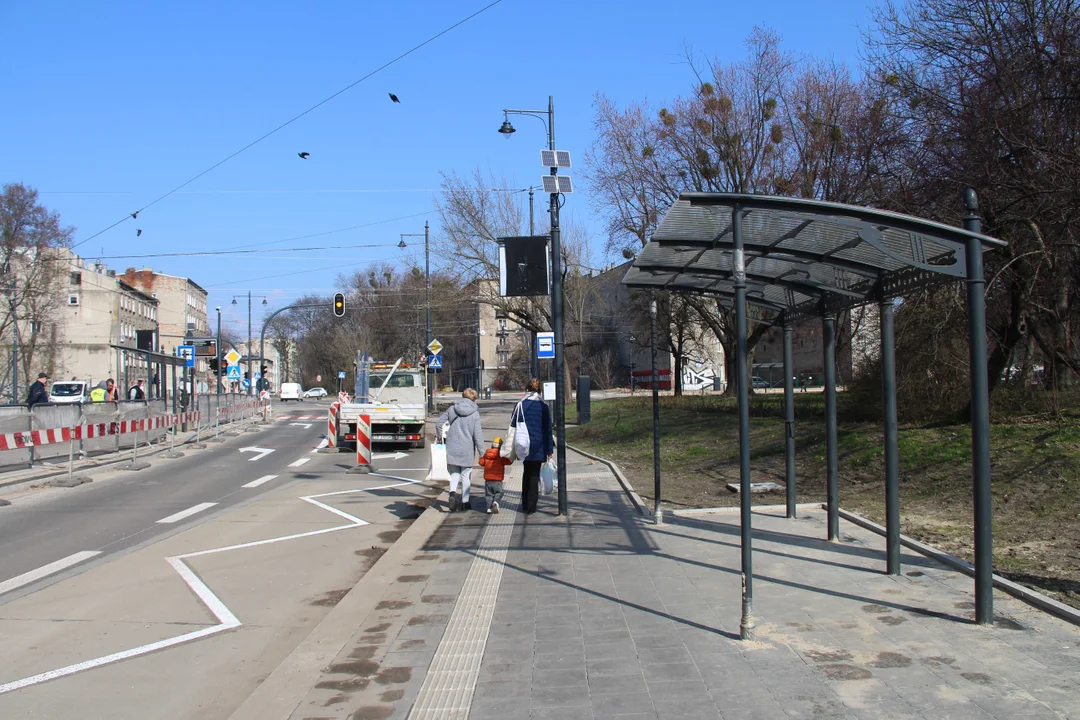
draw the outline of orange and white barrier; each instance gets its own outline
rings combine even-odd
[[[72,427],[0,434],[0,451],[42,446],[52,444],[82,440],[113,435],[120,435],[135,432],[143,432],[153,429],[167,428],[177,424],[196,421],[200,418],[200,413],[192,412],[139,419],[80,425]]]
[[[371,467],[371,428],[370,415],[359,415],[356,427],[357,466]]]
[[[338,419],[338,410],[341,403],[335,402],[330,405],[328,413],[327,440],[328,444],[327,446],[333,448],[337,446],[338,430],[337,431]]]

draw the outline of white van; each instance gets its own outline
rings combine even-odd
[[[300,384],[296,383],[282,383],[280,387],[279,398],[282,402],[289,400],[295,400],[299,401],[302,389]]]
[[[70,380],[72,381],[56,381],[52,383],[49,393],[50,403],[61,404],[71,404],[90,403],[90,392],[92,388],[90,382],[86,381]]]

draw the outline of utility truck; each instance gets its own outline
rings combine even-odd
[[[339,405],[337,428],[339,435],[337,446],[355,448],[358,416],[369,415],[371,424],[371,439],[373,443],[394,443],[420,448],[425,447],[426,391],[426,371],[422,368],[416,368],[404,363],[402,357],[393,363],[372,361],[365,352],[357,360],[355,395],[352,401]]]

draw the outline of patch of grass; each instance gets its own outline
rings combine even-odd
[[[1080,608],[1080,474],[1080,417],[1066,414],[1061,421],[1031,420],[991,425],[991,448],[995,567],[1019,581]],[[966,424],[937,423],[899,428],[902,532],[971,560],[973,522],[970,429]],[[711,396],[661,397],[661,467],[665,505],[676,507],[709,507],[738,504],[738,496],[727,491],[725,483],[738,481],[738,410],[732,398]],[[641,494],[652,499],[652,424],[650,396],[593,402],[591,424],[568,429],[569,442],[617,462]],[[841,505],[882,523],[884,519],[883,431],[880,424],[851,420],[841,422],[837,432]],[[824,501],[826,473],[823,399],[820,394],[796,394],[796,471],[799,502]],[[781,395],[754,396],[751,406],[752,480],[784,483],[784,425]],[[760,502],[783,502],[782,493],[771,500],[765,494]]]

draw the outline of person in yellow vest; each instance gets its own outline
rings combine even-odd
[[[104,388],[97,386],[90,391],[90,398],[92,403],[104,403],[106,400],[106,392]]]

